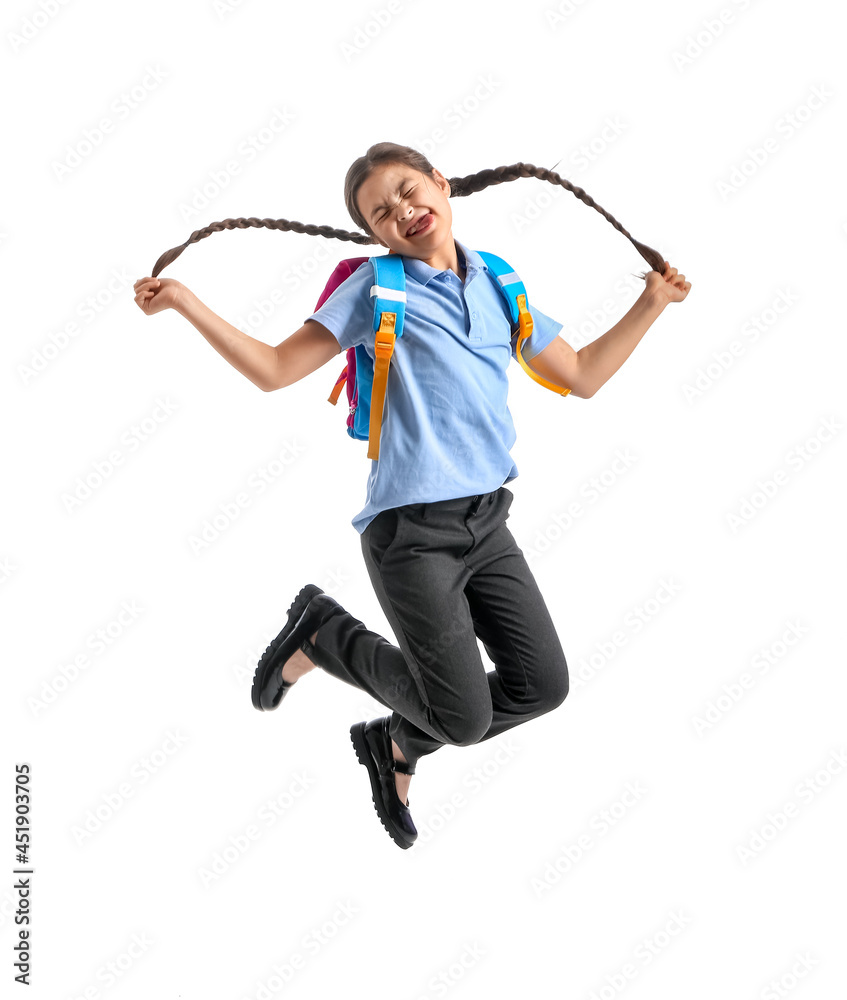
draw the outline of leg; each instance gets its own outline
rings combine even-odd
[[[470,573],[463,557],[470,538],[460,516],[443,517],[433,529],[414,514],[417,505],[382,512],[362,535],[363,554],[374,589],[399,644],[395,646],[348,614],[334,615],[319,628],[314,651],[315,662],[330,673],[362,689],[393,710],[390,732],[396,746],[410,763],[448,743],[464,746],[477,741],[491,725],[491,705],[488,683],[478,647],[465,590]]]
[[[487,674],[492,707],[492,723],[479,742],[498,735],[517,725],[538,717],[558,707],[566,698],[569,688],[567,662],[549,611],[524,556],[503,520],[474,550],[474,562],[480,566],[468,584],[466,591],[476,632],[495,668]]]

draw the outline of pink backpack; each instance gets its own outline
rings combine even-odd
[[[328,399],[334,406],[337,402],[342,386],[346,383],[348,403],[348,413],[346,421],[349,436],[353,436],[355,412],[358,405],[358,391],[356,375],[356,348],[347,349],[345,367],[338,378]],[[366,256],[342,260],[335,268],[317,302],[315,309],[316,312],[337,288],[364,263],[368,262],[370,258]]]

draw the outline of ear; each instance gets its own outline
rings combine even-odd
[[[449,197],[450,189],[450,183],[442,173],[435,168],[433,168],[433,175],[437,184],[444,194]]]

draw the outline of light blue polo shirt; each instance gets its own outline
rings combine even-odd
[[[477,252],[454,240],[467,268],[465,283],[450,269],[438,270],[415,258],[403,256],[407,298],[403,334],[395,342],[387,383],[378,460],[371,460],[365,505],[350,523],[361,534],[380,511],[412,503],[431,502],[491,492],[517,477],[518,470],[509,452],[517,436],[507,401],[509,383],[506,371],[511,359],[517,360],[509,308],[495,278]],[[317,320],[335,336],[343,350],[362,344],[373,361],[373,300],[370,295],[375,273],[367,262],[346,279],[308,319]],[[528,362],[554,339],[563,327],[538,309],[527,283],[528,299],[534,323],[532,334],[521,349]]]

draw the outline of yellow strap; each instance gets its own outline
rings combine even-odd
[[[397,313],[383,312],[375,340],[375,357],[373,381],[371,392],[368,459],[379,459],[379,450],[381,426],[390,360],[393,352],[396,338],[394,331]]]
[[[519,333],[516,347],[517,359],[526,372],[537,382],[551,390],[564,396],[571,392],[571,388],[564,388],[548,381],[532,370],[522,356],[521,343],[531,335],[533,330],[533,321],[531,315],[526,306],[526,294],[517,295],[517,302],[519,310]]]

